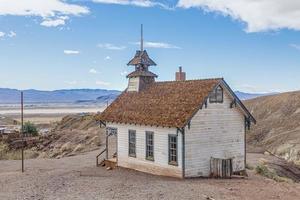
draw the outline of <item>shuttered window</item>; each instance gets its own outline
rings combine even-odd
[[[209,102],[212,103],[223,103],[223,88],[220,86],[219,86],[210,94],[209,98]]]
[[[129,130],[128,135],[129,154],[130,157],[136,157],[136,131],[134,130]]]
[[[146,159],[149,160],[154,161],[154,133],[152,132],[148,132],[147,130],[146,135]]]
[[[178,150],[177,135],[169,135],[169,140],[168,138],[169,144],[169,164],[172,165],[178,165],[178,155],[177,157]]]

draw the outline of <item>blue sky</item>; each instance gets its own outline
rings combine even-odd
[[[300,21],[300,4],[296,0],[292,0],[286,3],[278,0],[263,0],[255,4],[250,0],[239,0],[235,1],[225,0],[169,0],[160,1],[138,0],[69,0],[65,1],[57,0],[25,0],[21,2],[17,0],[0,0],[0,66],[1,72],[0,87],[23,89],[30,88],[48,90],[67,88],[102,88],[123,90],[127,86],[126,74],[134,69],[126,65],[139,47],[140,24],[144,24],[145,45],[149,55],[158,65],[150,69],[159,75],[158,81],[173,80],[175,71],[182,65],[188,79],[194,79],[216,77],[224,77],[234,90],[240,90],[248,92],[264,92],[300,90]]]

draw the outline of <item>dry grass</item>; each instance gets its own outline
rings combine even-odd
[[[256,173],[260,174],[261,175],[270,179],[272,179],[276,181],[277,182],[287,182],[291,183],[294,182],[290,179],[285,177],[278,176],[275,170],[268,168],[268,166],[263,164],[258,164],[260,165],[257,165],[255,169]]]
[[[21,152],[21,150],[12,150],[8,148],[7,144],[5,144],[1,142],[0,145],[0,160],[20,160],[22,155]],[[29,149],[28,149],[24,151],[24,158],[27,159],[37,158],[39,155],[40,154],[36,151]]]

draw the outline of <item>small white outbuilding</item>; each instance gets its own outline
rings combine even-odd
[[[251,122],[256,123],[254,118],[222,78],[195,80],[185,80],[185,74],[181,69],[177,72],[175,81],[155,82],[157,75],[149,71],[149,66],[156,65],[141,45],[141,50],[137,51],[135,57],[127,64],[135,66],[135,70],[127,76],[129,80],[128,87],[107,109],[98,116],[98,120],[106,127],[108,136],[114,135],[117,139],[115,152],[117,166],[133,169],[149,173],[183,178],[190,177],[201,177],[220,176],[244,171],[246,162],[246,148],[245,137],[246,129],[250,127]]]

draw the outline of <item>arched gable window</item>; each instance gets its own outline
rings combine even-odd
[[[209,102],[212,103],[223,103],[223,88],[220,86],[219,86],[210,94],[209,98]]]

